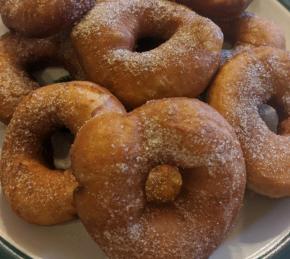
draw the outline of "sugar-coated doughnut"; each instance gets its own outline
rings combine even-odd
[[[53,0],[2,0],[0,9],[3,22],[7,27],[26,36],[41,37],[47,37],[63,30],[70,26],[75,22],[81,19],[82,16],[95,5],[96,0],[63,0],[59,1]]]
[[[136,107],[152,99],[181,96],[194,97],[199,95],[208,85],[219,65],[220,55],[223,38],[221,31],[213,22],[196,14],[182,5],[163,0],[158,1],[152,0],[122,0],[118,1],[110,0],[96,5],[72,31],[72,40],[88,78],[92,81],[100,84],[109,89],[129,108]],[[157,38],[163,43],[146,51],[138,51],[138,41],[145,38]]]
[[[207,17],[214,18],[224,18],[228,19],[237,16],[245,10],[252,1],[253,0],[172,0],[174,1],[185,5],[202,15]]]
[[[23,97],[40,86],[29,74],[31,65],[38,63],[55,63],[64,66],[70,73],[73,79],[83,79],[84,75],[78,62],[78,58],[74,52],[69,40],[63,35],[51,38],[41,39],[32,39],[21,37],[20,35],[13,33],[8,33],[0,38],[0,122],[8,123],[16,107]]]
[[[72,169],[80,185],[74,195],[77,210],[80,218],[93,238],[110,259],[138,258],[142,259],[153,258],[159,259],[164,258],[207,258],[221,242],[231,228],[241,206],[246,180],[244,160],[240,145],[232,128],[219,114],[206,104],[194,99],[180,98],[167,99],[151,101],[128,114],[104,114],[87,122],[78,133],[72,151]]]
[[[216,19],[215,21],[221,28],[224,34],[225,40],[231,46],[227,49],[223,49],[222,54],[222,61],[223,63],[238,53],[254,47],[267,46],[283,49],[287,48],[286,47],[286,42],[284,33],[281,28],[270,20],[260,17],[254,14],[246,12],[235,18],[230,20],[226,19],[224,20],[220,20]]]
[[[26,97],[18,106],[8,127],[3,146],[1,164],[1,179],[2,189],[13,210],[22,218],[31,223],[43,225],[50,225],[64,222],[73,218],[77,215],[73,203],[73,191],[77,186],[77,182],[69,169],[64,171],[52,168],[46,161],[44,153],[45,152],[44,143],[57,128],[67,127],[74,135],[86,121],[92,117],[92,114],[97,115],[109,112],[124,112],[123,107],[108,91],[94,84],[87,82],[76,82],[51,85],[36,90]]]
[[[279,131],[280,134],[285,135],[290,135],[290,118],[287,119],[282,122],[281,123]]]
[[[241,143],[246,162],[247,170],[247,183],[249,188],[261,194],[272,197],[279,197],[290,196],[290,125],[289,121],[290,109],[290,53],[285,51],[268,47],[260,47],[247,52],[244,52],[231,59],[221,70],[214,81],[209,94],[209,103],[224,116],[235,129]],[[259,107],[264,104],[269,104],[277,109],[281,121],[283,121],[280,135],[273,133],[262,119],[259,113]]]

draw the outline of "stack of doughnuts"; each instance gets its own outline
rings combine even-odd
[[[1,157],[0,176],[2,191],[14,212],[29,223],[50,226],[79,218],[98,246],[112,259],[133,258],[139,259],[160,258],[207,258],[222,242],[234,226],[242,205],[246,186],[257,193],[273,198],[290,197],[290,54],[285,49],[285,37],[279,26],[268,20],[244,11],[252,1],[138,0],[68,0],[64,1],[0,0],[0,12],[3,22],[11,30],[0,38],[0,121],[7,126]],[[32,74],[32,69],[48,66],[53,64],[64,67],[74,81],[42,85]],[[53,134],[62,129],[72,135],[72,144],[69,148],[69,161],[64,168],[54,163]],[[204,102],[197,99],[202,95],[206,97]]]

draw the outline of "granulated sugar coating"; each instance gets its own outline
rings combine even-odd
[[[158,1],[152,0],[128,0],[112,1],[108,0],[97,4],[73,30],[72,39],[89,79],[108,88],[127,106],[131,108],[139,106],[149,100],[167,97],[185,96],[190,97],[198,96],[207,86],[218,67],[223,38],[221,31],[214,23],[207,19],[198,15],[187,8],[177,4],[162,0]],[[155,48],[142,52],[136,52],[136,45],[139,40],[147,37],[161,39],[163,43]]]
[[[60,0],[56,1],[46,0],[36,0],[32,1],[28,0],[2,0],[0,3],[0,11],[3,22],[6,26],[12,30],[30,37],[47,37],[62,31],[81,19],[83,15],[95,5],[96,0]]]
[[[184,98],[172,98],[149,102],[127,115],[113,114],[105,114],[91,120],[79,131],[72,150],[72,169],[81,186],[75,194],[76,205],[80,218],[95,241],[110,258],[183,258],[207,258],[221,242],[231,228],[242,203],[246,178],[244,160],[239,143],[232,129],[222,117],[209,106],[197,100]],[[150,171],[160,168],[164,170],[164,165],[169,165],[176,173],[178,168],[182,176],[182,186],[176,197],[171,201],[161,203],[149,202],[146,198],[145,184]]]
[[[74,177],[69,169],[65,171],[55,170],[48,165],[45,155],[44,141],[48,139],[57,128],[64,127],[68,128],[75,135],[79,129],[87,120],[91,118],[93,113],[96,115],[108,112],[124,112],[122,105],[106,90],[94,84],[87,82],[78,82],[77,81],[64,84],[56,84],[41,88],[26,96],[17,108],[7,130],[2,152],[1,167],[1,182],[4,194],[14,211],[21,217],[31,223],[45,225],[61,223],[71,219],[75,217],[76,211],[73,205],[73,192],[77,185]]]
[[[289,120],[290,110],[290,53],[288,52],[268,47],[260,47],[236,56],[223,67],[214,82],[209,95],[209,103],[221,113],[235,129],[242,146],[246,162],[247,170],[247,183],[250,188],[259,193],[272,197],[279,197],[290,196],[290,150],[289,123],[285,123]],[[276,107],[280,116],[280,120],[286,120],[283,124],[282,135],[276,135],[268,128],[262,119],[259,114],[259,107],[263,104],[269,103]]]
[[[14,111],[21,99],[39,86],[38,82],[33,79],[30,73],[31,66],[38,63],[63,65],[69,72],[73,79],[78,79],[84,77],[84,76],[70,42],[65,35],[59,35],[54,37],[43,39],[32,39],[26,38],[14,33],[8,33],[0,38],[0,120],[5,123],[9,122]]]

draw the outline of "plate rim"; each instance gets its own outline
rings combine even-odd
[[[32,259],[32,258],[16,247],[4,238],[5,237],[0,236],[0,258],[13,259]]]
[[[280,241],[276,243],[260,255],[257,256],[256,259],[263,259],[267,258],[276,259],[283,259],[281,254],[284,250],[284,252],[290,248],[290,232],[289,232],[283,237],[282,237]],[[10,243],[1,236],[0,237],[0,258],[13,259],[34,259],[28,255],[20,249]]]

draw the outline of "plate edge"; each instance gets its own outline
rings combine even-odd
[[[27,255],[23,252],[10,243],[1,236],[0,237],[0,258],[11,259],[31,259],[33,258]],[[2,257],[3,256],[5,257]]]

